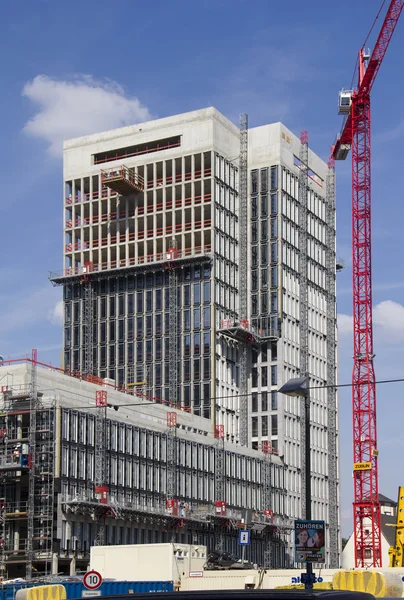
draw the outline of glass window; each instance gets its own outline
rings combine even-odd
[[[271,190],[276,190],[278,187],[278,166],[272,166],[271,169]]]
[[[261,395],[261,408],[262,412],[267,412],[268,410],[268,396],[267,392],[262,392]]]
[[[276,391],[272,391],[271,394],[271,410],[277,410],[278,408],[278,400],[277,393]]]
[[[119,341],[122,341],[124,338],[125,324],[124,320],[119,320],[118,325],[118,337]]]
[[[257,291],[258,289],[258,274],[257,270],[253,270],[251,273],[251,287],[252,291]]]
[[[119,316],[123,316],[125,313],[125,298],[123,295],[119,295],[121,296],[118,296],[118,312]]]
[[[251,239],[252,243],[254,243],[258,242],[258,226],[257,222],[252,222],[251,227]]]
[[[100,302],[100,311],[101,319],[105,319],[106,317],[106,297],[101,297]]]
[[[252,170],[251,173],[251,194],[254,195],[258,194],[258,170]]]
[[[272,365],[271,368],[271,385],[277,385],[277,365]]]
[[[194,336],[194,353],[195,355],[199,355],[200,353],[200,333],[195,333]]]
[[[193,312],[194,312],[194,329],[200,329],[201,323],[201,313],[200,308],[195,308]]]
[[[261,427],[261,435],[264,436],[268,436],[268,416],[262,416]]]
[[[138,313],[142,313],[143,311],[143,292],[141,291],[139,292],[137,292],[137,311]]]
[[[261,241],[266,241],[267,239],[267,234],[268,230],[267,226],[267,222],[266,220],[262,220],[261,223]]]
[[[190,356],[191,350],[191,339],[189,334],[184,336],[184,355],[186,356]]]
[[[190,330],[191,325],[190,320],[190,310],[185,310],[184,313],[184,330],[186,331]]]
[[[277,194],[275,193],[273,194],[271,194],[271,212],[272,214],[276,214],[278,212],[277,201]]]
[[[194,284],[194,303],[196,304],[200,304],[201,300],[201,289],[200,284],[199,282]]]
[[[156,289],[155,294],[155,309],[158,311],[162,310],[162,289]]]
[[[253,367],[252,370],[252,387],[257,387],[258,385],[258,371],[257,367]]]
[[[252,401],[251,408],[252,412],[258,412],[258,394],[256,393],[252,393]]]
[[[258,298],[256,294],[255,294],[253,295],[252,296],[252,315],[257,315],[258,313]]]
[[[261,199],[261,217],[266,217],[268,214],[268,199],[267,195],[263,195]]]
[[[257,437],[258,435],[258,417],[252,417],[251,421],[252,429],[252,435],[253,437]]]
[[[272,435],[278,435],[278,416],[276,415],[271,415],[271,431]]]
[[[204,346],[203,351],[205,355],[210,353],[210,335],[209,333],[205,333],[203,334],[203,338]]]
[[[133,314],[134,310],[134,299],[133,294],[128,294],[128,314],[129,316]]]
[[[258,216],[258,198],[256,197],[252,197],[251,200],[251,217],[252,219],[256,219]]]
[[[252,247],[252,266],[253,268],[258,266],[258,247],[259,246],[255,245],[253,246]]]
[[[190,306],[191,301],[190,286],[189,284],[188,284],[184,286],[184,306]]]
[[[203,285],[203,293],[204,295],[203,300],[205,304],[210,302],[211,297],[210,296],[210,281],[205,281]]]
[[[267,367],[265,366],[261,366],[261,384],[263,387],[268,385],[268,376]]]
[[[147,312],[151,312],[153,307],[153,294],[152,290],[147,290],[146,293],[146,310]]]
[[[109,341],[115,341],[115,321],[110,321],[109,326]]]

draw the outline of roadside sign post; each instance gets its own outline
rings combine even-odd
[[[245,550],[246,546],[250,544],[250,530],[240,530],[239,533],[239,538],[238,542],[241,547],[242,545],[242,563],[244,566],[245,556]]]
[[[89,590],[93,591],[98,589],[102,584],[102,577],[100,573],[98,571],[92,570],[93,571],[89,571],[84,575],[83,580],[83,584],[86,589]]]

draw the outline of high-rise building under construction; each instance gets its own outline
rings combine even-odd
[[[201,500],[222,501],[229,506],[266,511],[276,516],[285,544],[283,558],[277,559],[276,566],[288,566],[292,546],[287,534],[292,519],[302,517],[302,491],[301,400],[277,392],[289,378],[308,373],[311,379],[312,518],[325,519],[328,528],[327,563],[338,567],[339,543],[339,499],[337,457],[337,408],[335,390],[335,243],[333,171],[307,147],[307,140],[298,138],[280,123],[248,129],[244,120],[241,130],[213,108],[209,108],[68,141],[64,147],[64,270],[51,274],[52,283],[63,286],[64,310],[63,370],[71,375],[78,375],[99,386],[105,384],[190,415],[187,422],[206,423],[225,454],[216,453],[216,484]],[[217,475],[235,469],[242,489],[250,478],[246,470],[239,473],[230,450],[224,451],[224,444],[242,456],[271,455],[274,491],[266,495],[264,470],[260,472],[261,496],[246,496]],[[187,483],[169,481],[167,465],[167,480],[159,491],[168,497],[197,502],[198,492],[190,494]],[[302,367],[301,339],[306,339],[307,366]],[[268,564],[262,550],[256,550],[253,559]],[[234,548],[221,539],[219,547]]]
[[[93,375],[114,380],[119,388],[145,381],[147,393],[158,402],[169,402],[211,420],[213,425],[223,425],[225,438],[236,443],[243,437],[256,449],[267,440],[288,464],[288,515],[298,517],[300,501],[299,399],[279,396],[276,389],[300,371],[300,311],[307,311],[310,376],[313,387],[335,382],[335,360],[329,348],[335,344],[335,297],[328,288],[335,275],[335,234],[332,209],[326,202],[328,166],[310,150],[307,165],[302,162],[301,141],[280,122],[248,130],[248,197],[239,196],[240,130],[213,107],[69,141],[64,146],[65,213],[64,284],[65,315],[64,368],[84,373],[89,363]],[[336,453],[328,454],[330,435],[338,436],[335,418],[330,433],[328,424],[335,402],[335,390],[311,390],[313,493],[314,516],[328,520],[329,468],[337,480]],[[307,307],[301,306],[299,291],[302,248],[299,227],[303,172],[306,191],[307,217]],[[93,301],[91,342],[92,356],[86,357],[85,285],[81,281],[85,270],[94,272],[91,283]],[[252,333],[259,343],[250,340],[247,374],[240,373],[240,356],[245,340],[242,329],[247,318],[247,339]],[[241,424],[240,377],[247,379],[248,421]],[[247,242],[240,252],[241,201],[247,204]],[[248,290],[248,315],[239,314],[239,297]],[[242,261],[247,261],[247,272],[240,274]],[[334,402],[326,401],[332,393]]]

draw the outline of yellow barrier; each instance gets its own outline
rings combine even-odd
[[[376,597],[380,598],[387,597],[402,597],[403,591],[403,583],[400,575],[392,573],[383,573],[375,571],[359,571],[347,570],[336,573],[333,577],[332,585],[334,590],[345,590],[365,592],[372,594]]]
[[[66,600],[66,590],[64,586],[59,584],[52,585],[37,586],[30,588],[25,588],[17,591],[15,596],[16,600]]]

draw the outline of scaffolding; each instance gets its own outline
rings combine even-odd
[[[95,423],[95,442],[94,446],[95,468],[94,478],[95,484],[94,492],[96,497],[99,501],[100,505],[108,504],[107,465],[106,457],[107,441],[107,391],[103,390],[97,390],[95,401],[96,406]],[[101,512],[96,519],[96,532],[94,545],[101,546],[105,544],[105,517]]]
[[[337,445],[337,432],[336,373],[336,341],[335,337],[336,323],[335,307],[336,299],[336,264],[335,241],[335,161],[331,157],[328,163],[328,173],[326,185],[326,217],[327,221],[326,236],[326,277],[328,294],[327,299],[327,411],[328,463],[329,499],[329,520],[330,556],[330,568],[339,568],[339,527],[338,504],[338,468]]]
[[[84,366],[85,376],[92,376],[94,371],[93,356],[93,339],[94,317],[94,292],[90,274],[93,270],[93,262],[86,262],[83,269],[83,274],[81,278],[81,282],[84,287],[83,303],[84,303],[83,309],[84,347]]]
[[[308,131],[302,131],[300,138],[300,157],[299,193],[299,286],[300,324],[299,328],[300,338],[300,377],[308,376],[309,356],[308,339],[308,239],[307,235],[308,221]],[[305,519],[307,509],[304,491],[306,488],[306,441],[305,418],[305,398],[302,396],[300,404],[300,443],[301,465],[301,515]]]
[[[176,259],[178,254],[175,239],[173,239],[170,247],[167,252],[167,259],[166,268],[169,274],[169,400],[172,405],[178,405],[178,313],[177,298],[178,292],[177,288],[178,284]]]
[[[45,403],[39,396],[37,389],[37,351],[33,349],[31,363],[31,383],[19,389],[13,389],[6,386],[2,388],[2,402],[0,418],[1,441],[0,450],[0,466],[2,493],[0,504],[0,517],[1,575],[5,577],[10,576],[15,565],[25,564],[25,576],[28,580],[32,579],[33,571],[46,575],[52,572],[54,530],[54,501],[55,407],[54,402],[50,400]]]
[[[247,234],[248,220],[248,120],[247,113],[240,115],[240,132],[239,207],[239,284],[238,288],[239,298],[239,318],[241,323],[248,323],[248,288],[247,290],[248,266],[247,260],[248,252],[248,238]],[[248,445],[248,362],[249,357],[248,346],[248,340],[239,343],[240,351],[240,356],[239,360],[240,368],[240,443],[243,447]]]
[[[224,425],[216,425],[214,433],[215,441],[215,507],[216,513],[220,515],[226,513],[225,488],[225,461],[224,438]],[[216,537],[215,546],[215,550],[222,553],[225,549],[225,538],[223,529],[219,529],[218,535]]]

